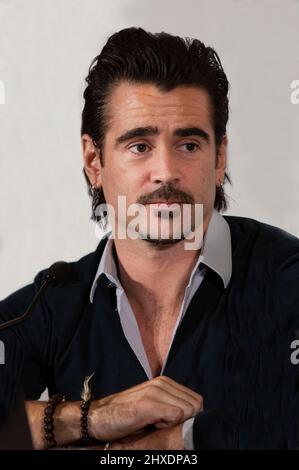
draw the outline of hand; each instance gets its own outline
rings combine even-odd
[[[93,401],[91,404],[89,414],[89,430],[91,437],[101,441],[112,441],[123,438],[143,429],[149,425],[153,425],[159,429],[175,426],[194,416],[203,409],[203,399],[201,395],[165,376],[159,376],[122,392],[111,395],[102,399]]]

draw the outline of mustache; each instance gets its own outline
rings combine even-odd
[[[153,201],[160,199],[164,199],[165,201],[174,200],[180,203],[190,204],[194,204],[194,198],[190,195],[170,185],[168,185],[160,188],[154,192],[148,195],[141,196],[137,202],[144,205],[149,204]]]

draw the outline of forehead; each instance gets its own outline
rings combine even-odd
[[[110,97],[107,109],[107,114],[108,132],[118,132],[125,128],[137,126],[150,125],[158,125],[162,127],[168,127],[184,125],[199,125],[208,131],[212,129],[212,117],[210,97],[206,90],[195,87],[179,86],[170,91],[163,91],[153,84],[142,84],[136,83],[122,82],[113,88]]]

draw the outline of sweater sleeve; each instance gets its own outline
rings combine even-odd
[[[2,345],[4,356],[4,363],[0,365],[0,417],[5,417],[12,408],[16,394],[22,391],[27,399],[38,399],[47,385],[46,376],[46,360],[50,331],[49,316],[46,308],[43,302],[39,302],[36,306],[31,316],[22,323],[0,331],[0,340]],[[25,312],[41,285],[44,272],[41,272],[35,277],[34,282],[16,291],[0,302],[0,322],[2,323],[6,321],[19,316]]]

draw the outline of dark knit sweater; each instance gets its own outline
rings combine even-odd
[[[299,366],[291,363],[291,342],[299,336],[299,239],[284,231],[248,218],[224,216],[230,226],[232,242],[232,275],[228,288],[224,288],[221,278],[209,269],[202,283],[192,299],[172,345],[164,374],[201,394],[204,398],[204,411],[196,416],[194,423],[194,449],[216,449],[296,448],[298,444],[299,402]],[[93,303],[89,301],[90,290],[107,238],[99,243],[97,250],[72,264],[79,274],[79,281],[69,285],[49,288],[33,315],[23,324],[0,333],[0,339],[5,342],[6,364],[0,366],[0,413],[5,414],[13,401],[13,383],[22,382],[27,399],[37,399],[47,386],[52,393],[59,391],[71,400],[79,400],[84,377],[94,372],[92,383],[93,398],[98,398],[121,391],[146,380],[146,375],[123,333],[116,307],[116,298],[114,288],[109,287],[107,278],[101,274]],[[23,312],[40,286],[45,275],[46,270],[39,272],[33,283],[15,292],[0,303],[0,317],[2,321],[16,316]]]

